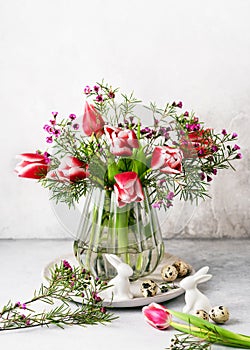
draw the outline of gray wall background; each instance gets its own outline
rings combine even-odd
[[[223,128],[238,133],[244,159],[235,164],[238,172],[229,171],[221,172],[210,188],[213,199],[194,207],[187,203],[178,203],[167,213],[160,213],[164,237],[199,237],[203,238],[220,237],[250,237],[249,186],[250,160],[249,153],[250,87],[250,1],[244,0],[197,1],[143,0],[132,1],[98,0],[87,1],[83,0],[14,0],[4,1],[0,3],[0,78],[1,135],[0,218],[0,238],[59,238],[70,237],[69,233],[59,223],[49,200],[48,193],[33,180],[20,180],[12,173],[16,163],[15,155],[24,152],[31,152],[46,148],[43,126],[50,117],[51,111],[58,110],[62,116],[74,113],[81,115],[83,108],[83,87],[87,84],[92,84],[103,78],[114,86],[120,86],[125,93],[134,90],[137,96],[146,102],[153,100],[160,104],[166,101],[182,100],[185,109],[194,110],[207,124],[219,131]],[[77,213],[66,214],[65,208],[56,211],[70,229],[74,229],[73,218]]]

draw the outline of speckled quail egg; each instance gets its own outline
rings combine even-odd
[[[177,269],[178,273],[178,277],[183,277],[187,275],[190,271],[190,266],[185,262],[181,260],[178,260],[172,265]]]
[[[214,322],[219,323],[225,323],[229,318],[229,313],[228,309],[224,306],[214,306],[209,312],[209,316]]]
[[[156,295],[158,290],[158,286],[157,285],[154,281],[149,279],[142,282],[141,287],[141,292],[144,297],[152,297]]]
[[[178,276],[178,272],[176,268],[172,265],[166,265],[162,267],[161,272],[162,279],[165,281],[170,282],[174,281],[177,277]]]
[[[204,320],[209,321],[209,314],[204,310],[201,309],[196,311],[195,316],[196,316]]]

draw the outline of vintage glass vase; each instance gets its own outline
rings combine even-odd
[[[164,246],[156,211],[150,204],[147,192],[144,188],[145,199],[143,201],[130,203],[121,208],[117,206],[114,196],[114,192],[95,188],[88,193],[82,213],[74,246],[74,252],[76,257],[80,264],[84,265],[93,275],[104,280],[109,280],[117,275],[117,271],[106,259],[105,254],[114,254],[120,257],[123,261],[131,266],[133,270],[133,274],[129,279],[134,280],[147,275],[155,270],[164,254]]]

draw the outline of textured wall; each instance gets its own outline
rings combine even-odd
[[[48,200],[48,193],[33,181],[17,179],[13,173],[16,153],[46,148],[42,127],[50,116],[51,111],[57,110],[62,114],[81,113],[83,104],[83,85],[94,83],[102,78],[127,92],[134,90],[137,96],[145,101],[154,100],[160,104],[166,101],[183,100],[186,109],[193,109],[210,125],[220,130],[224,127],[239,134],[244,159],[236,164],[237,172],[229,171],[220,173],[210,189],[213,199],[194,207],[188,204],[177,203],[168,213],[160,213],[164,233],[169,237],[175,236],[196,237],[250,237],[249,188],[249,167],[250,64],[250,23],[249,18],[250,2],[246,0],[195,1],[141,0],[134,1],[96,0],[89,1],[81,0],[66,1],[62,0],[11,0],[0,2],[0,40],[1,54],[0,59],[1,151],[0,202],[0,238],[47,237],[67,237],[68,233],[59,225]]]

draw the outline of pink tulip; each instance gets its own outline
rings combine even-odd
[[[139,202],[143,200],[144,199],[144,195],[141,183],[139,178],[138,177],[137,173],[133,172],[123,172],[125,173],[120,173],[114,176],[114,178],[116,182],[114,186],[114,190],[118,207],[122,207],[126,205],[128,203],[135,202]]]
[[[119,156],[131,156],[133,148],[139,148],[139,143],[135,133],[133,130],[117,128],[109,126],[105,126],[104,129],[105,133],[109,140],[111,144],[111,146],[110,150],[112,154]]]
[[[85,107],[82,121],[82,125],[84,133],[88,136],[90,136],[94,133],[98,137],[102,135],[103,133],[104,121],[101,116],[92,104],[88,104],[86,100]]]
[[[24,153],[19,155],[16,157],[22,160],[16,165],[15,171],[18,175],[20,177],[36,179],[39,179],[46,176],[48,170],[49,164],[48,166],[49,161],[48,157],[44,155],[35,153]]]
[[[166,310],[168,309],[159,304],[155,303],[152,303],[147,306],[143,307],[142,310],[144,316],[147,322],[152,326],[160,330],[166,329],[166,328],[170,326],[172,319],[172,315]]]
[[[182,171],[182,164],[183,154],[181,150],[167,146],[156,146],[154,150],[152,155],[151,166],[153,170],[161,169],[159,170],[162,172],[168,174],[180,174]]]
[[[68,157],[63,158],[59,166],[56,170],[49,172],[47,177],[61,181],[76,182],[80,180],[82,180],[89,176],[89,173],[87,172],[88,166],[87,164],[76,158],[71,156],[66,156]]]

